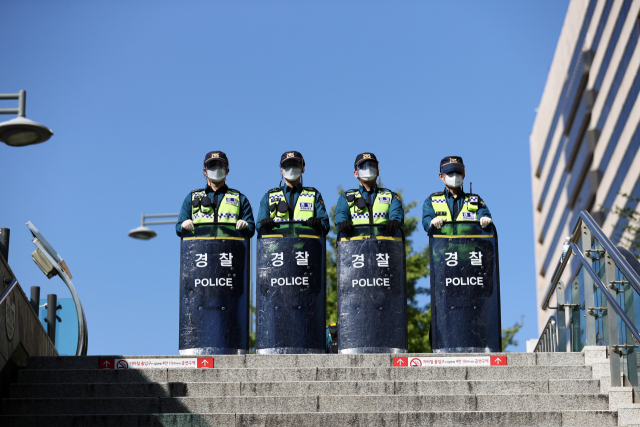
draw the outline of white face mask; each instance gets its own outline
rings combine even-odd
[[[378,169],[374,166],[370,166],[366,165],[364,166],[358,170],[358,177],[363,180],[368,181],[375,180],[378,174]]]
[[[445,183],[447,187],[452,188],[458,188],[462,185],[463,181],[463,179],[462,175],[455,173],[451,174],[446,174],[444,178]]]
[[[226,176],[226,172],[224,168],[220,166],[214,166],[214,167],[207,169],[207,177],[213,182],[217,182],[215,183],[222,181],[225,177]]]
[[[286,180],[293,181],[297,180],[300,177],[301,173],[301,169],[297,167],[285,167],[287,168],[283,168],[283,176]]]

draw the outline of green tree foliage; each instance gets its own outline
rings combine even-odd
[[[640,258],[640,213],[630,207],[622,207],[614,206],[613,208],[605,207],[601,207],[605,212],[609,212],[617,216],[619,220],[613,235],[611,236],[611,240],[627,249],[631,252],[638,258]],[[617,193],[631,202],[640,203],[640,198],[634,197],[624,193]]]
[[[419,217],[405,217],[403,229],[406,238],[405,245],[407,256],[406,266],[407,274],[407,304],[408,338],[408,351],[414,353],[430,352],[431,348],[428,338],[428,333],[431,315],[429,305],[420,306],[417,300],[419,295],[428,293],[429,289],[418,285],[418,280],[429,276],[430,257],[428,248],[418,251],[413,251],[413,241],[411,237],[421,224]],[[337,291],[336,242],[337,230],[333,224],[327,240],[327,320],[330,324],[337,322]],[[416,206],[417,200],[407,204],[403,203],[403,211],[407,212]],[[330,218],[334,218],[336,206],[331,207]],[[397,191],[398,196],[402,202],[402,191]],[[340,187],[338,191],[339,196],[345,191]]]
[[[516,346],[520,343],[515,340],[515,336],[518,332],[523,326],[523,317],[519,322],[517,322],[510,328],[502,328],[502,350],[505,351],[509,345]]]

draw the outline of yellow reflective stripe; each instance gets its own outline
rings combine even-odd
[[[400,237],[395,237],[381,236],[377,236],[376,239],[379,240],[387,240],[398,241],[402,241],[402,238]]]
[[[244,241],[245,239],[246,238],[238,237],[221,236],[218,236],[214,237],[191,237],[183,238],[183,240],[235,240]]]
[[[268,238],[281,237],[285,237],[282,235],[278,234],[275,234],[271,235],[263,235],[262,238]]]
[[[339,239],[342,241],[362,240],[369,239],[372,237],[370,236],[356,236],[354,237],[347,237]]]
[[[301,234],[297,237],[308,238],[320,239],[320,236],[313,235],[309,235]]]
[[[492,238],[495,236],[491,235],[459,235],[455,236],[451,235],[435,235],[432,237],[437,238],[486,238]]]

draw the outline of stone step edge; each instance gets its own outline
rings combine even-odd
[[[269,415],[284,415],[288,416],[303,415],[333,415],[366,414],[370,415],[375,414],[476,414],[491,413],[518,414],[561,413],[606,413],[617,414],[619,410],[562,410],[540,411],[520,411],[488,410],[484,411],[389,411],[369,412],[367,411],[359,412],[257,412],[198,413],[140,413],[118,414],[41,414],[19,415],[0,415],[0,419],[11,417],[25,418],[30,417],[81,417],[96,416],[103,417],[107,416],[122,417],[147,416],[182,416],[205,415],[217,416],[232,415],[256,415],[260,416]]]
[[[510,395],[500,394],[450,394],[428,395],[424,394],[408,395],[399,395],[395,394],[383,395],[353,395],[349,394],[345,395],[325,395],[311,394],[313,395],[293,396],[288,395],[278,396],[249,396],[245,395],[235,396],[191,396],[171,397],[173,396],[161,397],[152,396],[150,397],[142,396],[130,397],[132,396],[114,397],[56,397],[34,398],[3,398],[2,401],[19,401],[36,400],[40,401],[49,400],[57,401],[72,400],[94,400],[98,401],[111,400],[155,399],[221,399],[225,398],[260,399],[289,399],[293,397],[319,397],[352,398],[373,398],[396,397],[427,397],[431,398],[436,397],[472,397],[476,396],[491,397],[504,397]],[[529,397],[536,396],[553,396],[557,397],[564,396],[576,396],[577,393],[566,393],[562,394],[550,393],[533,393],[529,394],[510,394],[514,396],[525,396]],[[609,394],[599,393],[586,393],[582,394],[577,394],[582,397],[609,397]]]

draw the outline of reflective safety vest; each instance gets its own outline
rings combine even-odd
[[[304,221],[314,217],[315,207],[315,198],[317,190],[311,187],[303,187],[301,192],[298,197],[293,212],[293,221]],[[268,191],[270,217],[276,222],[290,221],[290,209],[282,188],[277,187]]]
[[[373,217],[371,217],[366,201],[362,196],[359,189],[353,189],[345,192],[346,199],[349,206],[352,224],[355,225],[382,224],[386,224],[389,219],[389,211],[393,195],[390,190],[379,188],[372,205]]]
[[[465,194],[465,200],[461,210],[458,214],[456,221],[473,221],[477,220],[476,215],[478,208],[479,200],[479,196],[473,195]],[[452,221],[452,215],[449,209],[444,192],[437,192],[430,195],[430,197],[436,216],[440,217],[448,221]]]
[[[196,203],[195,207],[193,201],[202,199],[208,197],[204,189],[192,191],[191,195],[192,205],[192,220],[194,224],[206,224],[216,222],[216,213],[217,215],[217,222],[235,224],[240,218],[240,194],[237,190],[229,189],[222,197],[220,203],[215,209],[213,205],[205,207],[200,203]]]

